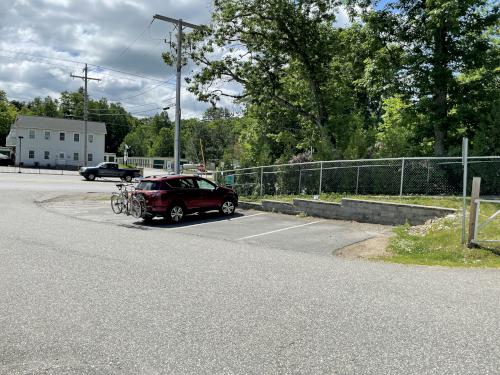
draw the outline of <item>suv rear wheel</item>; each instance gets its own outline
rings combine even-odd
[[[150,223],[154,220],[152,219],[155,217],[150,214],[146,213],[145,215],[144,213],[143,219],[142,217],[144,223]]]
[[[226,199],[222,204],[219,210],[221,214],[229,216],[230,215],[234,214],[235,210],[235,205],[233,201],[229,199]]]
[[[184,217],[185,213],[184,208],[182,205],[178,204],[174,204],[169,208],[168,213],[168,219],[174,222],[181,222]]]

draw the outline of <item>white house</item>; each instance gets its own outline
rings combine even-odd
[[[84,165],[84,121],[78,120],[34,116],[18,115],[6,139],[6,145],[15,148],[15,165],[33,166],[54,167],[58,166],[71,167],[78,167]],[[87,127],[88,140],[87,145],[87,165],[95,165],[104,161],[106,127],[105,123],[88,121]]]

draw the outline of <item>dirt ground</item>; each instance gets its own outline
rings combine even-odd
[[[374,258],[390,256],[391,255],[387,248],[389,240],[389,236],[381,236],[362,241],[345,247],[337,252],[336,255],[344,258],[351,259],[370,259]]]

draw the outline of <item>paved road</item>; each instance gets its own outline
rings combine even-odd
[[[468,270],[402,266],[361,261],[351,261],[323,254],[287,250],[249,238],[242,240],[203,235],[191,228],[173,230],[166,228],[143,230],[89,220],[81,220],[49,210],[33,202],[63,193],[113,190],[113,184],[84,182],[71,176],[41,177],[0,174],[0,374],[164,374],[220,373],[285,374],[500,374],[500,272],[496,270]],[[293,241],[292,230],[278,242]]]

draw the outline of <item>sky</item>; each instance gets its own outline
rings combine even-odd
[[[119,101],[131,113],[139,117],[160,113],[163,107],[172,107],[168,112],[170,117],[174,119],[175,87],[175,70],[164,63],[160,54],[168,49],[165,39],[175,38],[176,32],[171,24],[157,20],[151,23],[154,13],[188,21],[195,24],[209,23],[212,6],[212,0],[8,0],[0,0],[0,89],[6,92],[9,100],[27,101],[37,97],[51,96],[56,99],[62,91],[74,91],[83,85],[82,80],[71,78],[70,74],[81,75],[85,63],[89,63],[89,77],[101,78],[101,81],[88,81],[88,95],[94,99],[107,98],[110,102]],[[181,93],[182,118],[200,117],[209,104],[197,102],[195,97],[186,90],[184,81]],[[236,113],[241,109],[227,100],[221,104]],[[337,23],[342,24],[347,22],[346,13],[340,10]],[[183,78],[190,75],[191,70],[189,66],[183,70]]]

